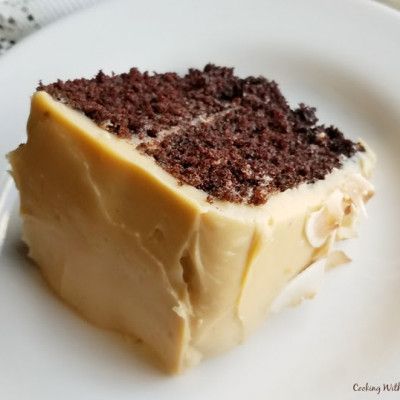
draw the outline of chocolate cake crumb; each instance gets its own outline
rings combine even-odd
[[[181,183],[189,184],[207,193],[207,201],[212,202],[216,199],[238,203],[244,202],[254,205],[264,204],[271,194],[292,188],[304,182],[312,183],[323,178],[335,168],[339,168],[344,158],[350,157],[358,151],[364,151],[363,147],[345,138],[340,130],[335,127],[318,124],[315,108],[301,104],[292,111],[275,82],[261,77],[240,78],[234,75],[233,69],[207,64],[203,70],[191,69],[182,77],[175,73],[151,74],[133,68],[127,73],[107,76],[101,70],[94,79],[80,79],[64,82],[60,81],[47,85],[40,84],[37,90],[44,90],[55,98],[82,112],[101,126],[120,137],[128,138],[134,135],[140,139],[139,150],[155,159],[160,166],[171,174]],[[168,134],[159,135],[162,130]]]
[[[208,115],[221,111],[226,107],[231,104],[235,97],[237,79],[233,74],[233,69],[212,67],[206,67],[203,72],[191,68],[185,76],[181,77],[175,73],[153,74],[146,72],[142,73],[134,67],[128,73],[107,76],[101,70],[94,79],[78,79],[64,82],[60,81],[47,85],[40,84],[37,90],[44,90],[55,98],[80,111],[100,125],[107,125],[108,130],[122,137],[129,137],[133,135],[141,135],[153,137],[159,132],[189,121],[201,115]]]

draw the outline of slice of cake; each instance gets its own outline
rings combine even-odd
[[[350,141],[335,127],[318,124],[314,109],[302,104],[294,110],[290,108],[275,82],[259,77],[238,78],[230,68],[208,65],[202,70],[190,69],[183,78],[174,73],[150,74],[133,69],[124,74],[108,76],[101,72],[94,79],[80,79],[40,86],[33,96],[28,128],[28,141],[9,155],[15,181],[20,192],[23,223],[23,239],[29,247],[29,255],[39,266],[45,278],[57,294],[89,320],[100,326],[139,338],[153,350],[168,371],[175,372],[196,363],[202,358],[228,349],[238,344],[263,321],[268,312],[313,295],[315,281],[324,271],[325,265],[340,262],[343,255],[333,251],[334,241],[355,235],[355,221],[374,191],[368,180],[375,158],[365,144]]]

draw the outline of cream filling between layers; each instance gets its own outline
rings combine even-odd
[[[151,158],[140,153],[128,140],[120,139],[100,128],[85,116],[54,100],[43,91],[33,95],[28,131],[28,142],[10,154],[13,175],[21,194],[21,211],[24,222],[24,239],[30,248],[30,255],[39,265],[46,279],[58,294],[87,318],[101,326],[139,337],[153,349],[169,371],[178,371],[199,361],[201,357],[217,353],[238,344],[264,320],[274,300],[289,281],[315,262],[328,256],[336,239],[351,237],[354,233],[354,224],[364,204],[374,192],[368,180],[375,161],[372,151],[360,152],[315,184],[307,184],[273,195],[265,205],[257,206],[216,201],[212,205],[206,201],[207,194],[189,185],[181,186]]]

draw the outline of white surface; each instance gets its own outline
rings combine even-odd
[[[375,181],[377,194],[369,205],[369,220],[362,224],[359,237],[346,245],[354,262],[330,272],[317,299],[273,317],[242,346],[224,355],[206,361],[183,376],[165,377],[138,356],[138,351],[118,337],[90,326],[53,297],[40,278],[35,267],[26,260],[21,246],[16,192],[12,185],[0,180],[0,239],[10,217],[0,257],[0,399],[23,399],[219,399],[224,397],[254,399],[376,399],[376,392],[353,392],[353,385],[393,383],[400,381],[400,207],[400,172],[398,156],[400,149],[400,19],[396,12],[374,3],[354,0],[326,1],[205,1],[134,2],[126,0],[109,2],[83,12],[37,33],[19,44],[0,60],[0,155],[11,149],[25,139],[25,127],[30,95],[39,79],[49,82],[58,78],[71,78],[83,75],[91,76],[100,68],[121,72],[133,65],[152,70],[183,70],[188,66],[201,66],[209,61],[236,66],[239,74],[263,74],[277,80],[292,104],[302,101],[318,106],[320,120],[335,123],[347,133],[364,137],[377,152],[379,160]],[[379,399],[399,398],[400,393],[382,393]],[[0,165],[4,171],[7,165],[2,158]]]

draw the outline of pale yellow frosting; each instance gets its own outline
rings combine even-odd
[[[23,218],[24,239],[29,247],[29,255],[37,262],[44,276],[56,293],[88,319],[98,325],[140,338],[157,354],[168,371],[175,372],[196,363],[203,357],[218,353],[238,344],[264,320],[273,302],[288,282],[311,264],[328,256],[336,239],[350,236],[354,231],[354,223],[364,203],[374,192],[368,180],[375,160],[370,150],[358,153],[320,181],[273,195],[265,205],[257,206],[216,201],[212,205],[206,201],[207,194],[188,185],[181,186],[151,158],[138,152],[128,140],[120,139],[100,128],[85,116],[54,100],[43,91],[33,95],[27,142],[9,155],[13,175],[21,195],[21,214]]]

